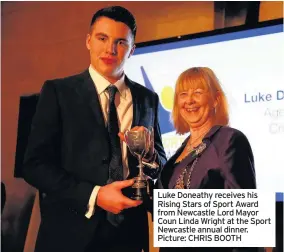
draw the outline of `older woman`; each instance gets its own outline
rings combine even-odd
[[[228,112],[228,108],[225,95],[216,76],[211,69],[204,67],[194,67],[183,72],[178,79],[176,85],[172,117],[177,133],[182,134],[190,132],[190,136],[184,141],[182,145],[168,161],[165,166],[161,174],[161,181],[163,188],[176,189],[227,189],[240,188],[251,189],[256,188],[255,178],[254,161],[253,154],[249,143],[245,135],[240,131],[228,126],[229,119]],[[159,252],[179,251],[256,251],[253,247],[243,250],[227,248],[191,248],[161,248]]]

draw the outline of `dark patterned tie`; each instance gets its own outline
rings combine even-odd
[[[116,86],[112,85],[110,85],[107,89],[109,93],[109,102],[108,121],[107,128],[108,126],[108,131],[110,139],[111,155],[111,160],[109,166],[109,179],[108,183],[110,183],[116,181],[123,180],[123,175],[122,156],[121,152],[120,139],[118,135],[119,131],[118,118],[115,103],[115,95],[117,91],[118,91]]]
[[[111,183],[115,181],[123,180],[123,173],[122,156],[121,152],[120,139],[118,135],[119,131],[118,118],[115,103],[115,95],[118,90],[116,86],[110,85],[107,89],[109,93],[109,105],[108,118],[108,122],[107,126],[110,140],[111,154],[111,158],[109,166],[109,176],[108,183]],[[117,226],[124,220],[124,216],[121,214],[113,214],[107,211],[107,219],[112,225]]]

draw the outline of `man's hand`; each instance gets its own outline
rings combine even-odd
[[[142,202],[137,200],[132,200],[122,194],[121,189],[131,186],[134,182],[134,181],[135,180],[131,179],[130,180],[118,181],[116,181],[112,183],[105,186],[103,186],[99,189],[97,197],[97,205],[105,210],[110,212],[116,214],[120,213],[123,210],[128,208],[135,207],[139,206]]]

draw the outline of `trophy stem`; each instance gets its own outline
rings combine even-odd
[[[139,171],[139,175],[137,175],[141,178],[144,177],[143,168],[144,166],[142,162],[142,157],[143,156],[139,155],[139,166],[138,164]]]
[[[134,178],[134,183],[132,187],[134,189],[133,194],[131,198],[137,200],[144,200],[147,195],[147,181],[143,172],[143,168],[144,166],[142,162],[142,156],[140,155],[138,156],[139,164],[137,167],[139,168],[139,172],[138,176]]]

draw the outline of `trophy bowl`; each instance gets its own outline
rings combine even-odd
[[[149,143],[147,143],[148,136],[146,131],[128,131],[125,133],[125,137],[126,143],[129,149],[132,154],[133,155],[137,157],[142,156],[142,158],[148,152],[149,148]]]

